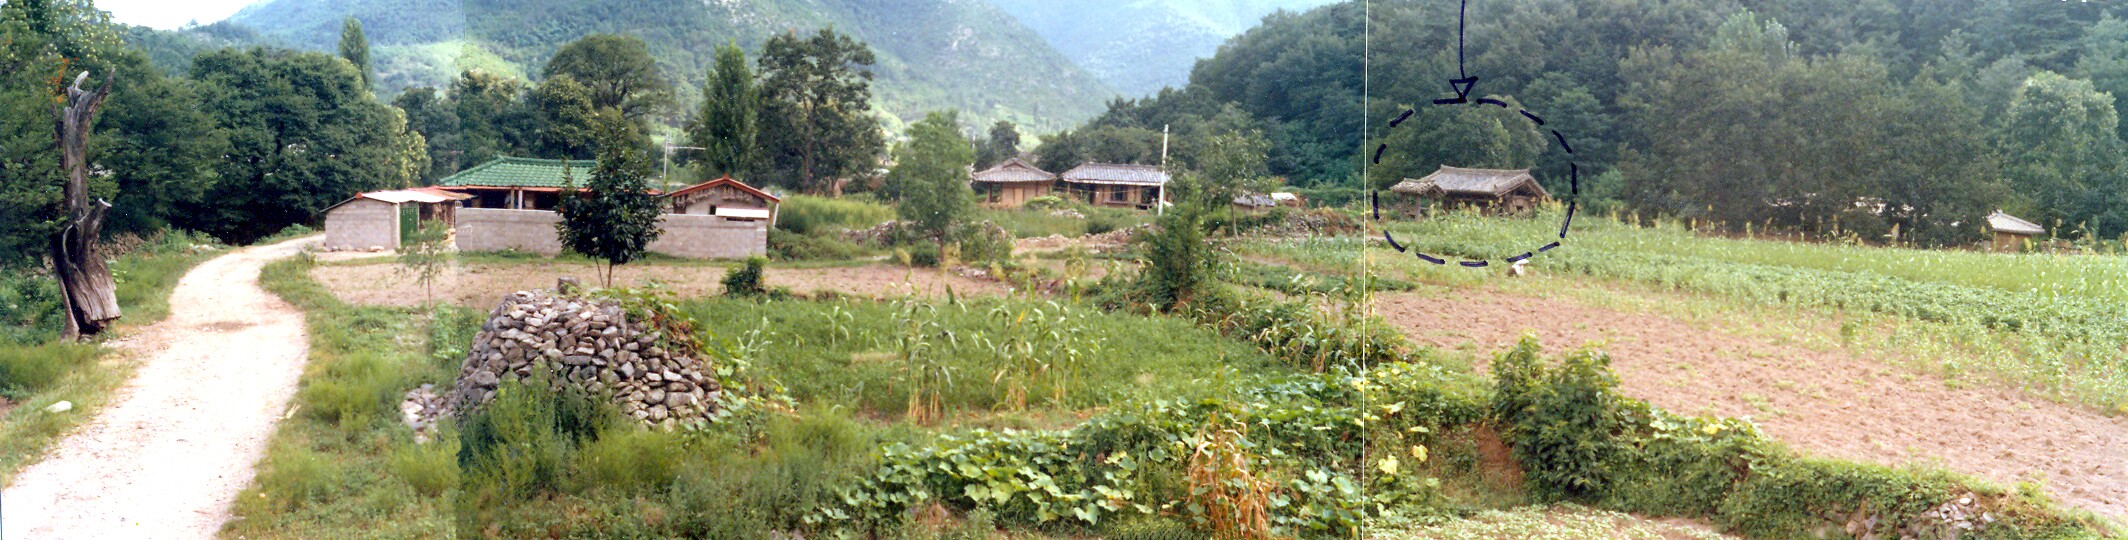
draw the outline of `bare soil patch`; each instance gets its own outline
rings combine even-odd
[[[1932,464],[2008,485],[2037,479],[2061,502],[2118,519],[2128,518],[2128,420],[2000,388],[1952,388],[1933,375],[1919,375],[1838,347],[1812,347],[1747,329],[1690,323],[1659,314],[1626,312],[1587,305],[1577,300],[1513,295],[1490,290],[1466,290],[1439,296],[1405,293],[1382,295],[1378,312],[1417,342],[1450,349],[1474,346],[1482,357],[1511,345],[1526,333],[1537,335],[1554,352],[1595,342],[1611,356],[1625,393],[1674,412],[1753,418],[1767,435],[1808,454],[1891,465]]]
[[[891,297],[911,293],[921,296],[944,297],[949,286],[956,295],[1000,295],[1009,290],[1005,285],[925,268],[913,269],[889,265],[863,266],[795,269],[770,267],[766,273],[768,284],[803,294],[833,293],[869,297]],[[588,265],[541,261],[520,263],[471,263],[458,265],[442,273],[432,288],[436,300],[479,308],[492,307],[501,297],[516,291],[552,287],[558,277],[574,277],[585,283],[598,283],[594,268]],[[323,265],[312,268],[311,276],[345,302],[362,305],[414,306],[426,301],[423,288],[395,264],[370,264],[362,265]],[[683,298],[720,295],[726,268],[711,266],[622,265],[615,270],[614,281],[617,286],[642,286],[656,281]]]

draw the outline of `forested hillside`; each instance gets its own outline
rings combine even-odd
[[[1051,0],[993,0],[1000,7],[1043,36],[1062,53],[1128,97],[1139,97],[1153,93],[1164,87],[1184,85],[1195,61],[1212,55],[1221,43],[1257,25],[1263,17],[1279,10],[1301,10],[1327,4],[1333,0],[1101,0],[1062,2]]]
[[[1978,236],[1978,218],[1998,207],[2045,224],[2057,235],[2111,238],[2128,230],[2128,152],[2123,149],[2115,96],[2128,92],[2128,25],[2100,3],[1999,0],[1897,0],[1885,2],[1760,1],[1504,0],[1470,3],[1467,61],[1478,95],[1495,96],[1543,115],[1545,129],[1571,134],[1590,202],[1609,201],[1621,210],[1815,231],[1843,230],[1867,238],[1949,243]],[[1380,187],[1442,166],[1538,167],[1540,179],[1556,193],[1566,192],[1566,160],[1546,134],[1511,113],[1488,107],[1434,107],[1457,72],[1456,2],[1378,3],[1373,6],[1371,68],[1365,63],[1367,12],[1354,1],[1270,18],[1195,67],[1188,88],[1118,105],[1085,127],[1045,137],[1044,162],[1053,168],[1087,160],[1155,162],[1162,125],[1189,130],[1229,107],[1228,123],[1253,123],[1267,140],[1270,172],[1301,186],[1360,186],[1362,151],[1389,144],[1381,166],[1370,170],[1363,184]],[[1419,114],[1394,132],[1388,121],[1415,104]]]
[[[1010,16],[988,3],[956,0],[823,1],[755,0],[700,2],[673,0],[584,1],[578,0],[485,0],[432,2],[408,0],[271,0],[245,9],[229,20],[300,48],[325,51],[333,48],[344,16],[360,18],[373,44],[379,92],[387,96],[409,86],[445,86],[465,68],[476,67],[507,76],[530,75],[565,42],[594,33],[626,33],[644,38],[665,77],[679,88],[682,103],[697,97],[717,46],[734,42],[753,52],[773,34],[794,31],[802,35],[829,25],[866,43],[876,52],[876,104],[893,117],[887,120],[891,131],[931,110],[956,109],[974,126],[1001,119],[1045,131],[1062,128],[1096,114],[1114,92]],[[661,115],[668,125],[677,125],[686,111],[672,110]]]

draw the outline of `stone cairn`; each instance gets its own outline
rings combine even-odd
[[[531,379],[539,368],[550,369],[557,387],[564,384],[608,397],[628,415],[648,425],[669,429],[702,427],[708,423],[723,401],[721,387],[708,363],[690,351],[678,351],[662,330],[650,326],[646,321],[630,321],[626,311],[614,302],[585,298],[574,294],[573,280],[564,280],[555,291],[519,291],[507,297],[497,306],[474,340],[449,401],[450,410],[465,411],[491,400],[501,380]]]

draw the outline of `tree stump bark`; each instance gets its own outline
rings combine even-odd
[[[68,316],[62,337],[70,340],[101,332],[107,324],[122,315],[115,297],[115,283],[98,247],[101,225],[111,206],[107,201],[88,199],[86,147],[94,114],[110,91],[113,78],[108,75],[98,91],[90,92],[80,88],[89,74],[84,70],[67,89],[64,102],[54,109],[56,135],[60,142],[63,170],[65,174],[64,197],[69,221],[52,240],[52,261]]]

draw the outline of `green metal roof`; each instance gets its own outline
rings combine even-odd
[[[452,187],[477,186],[500,187],[535,187],[558,188],[564,185],[564,160],[539,159],[503,156],[482,164],[461,171],[439,181],[439,186]],[[594,160],[567,160],[569,175],[577,186],[586,185],[598,162]]]

